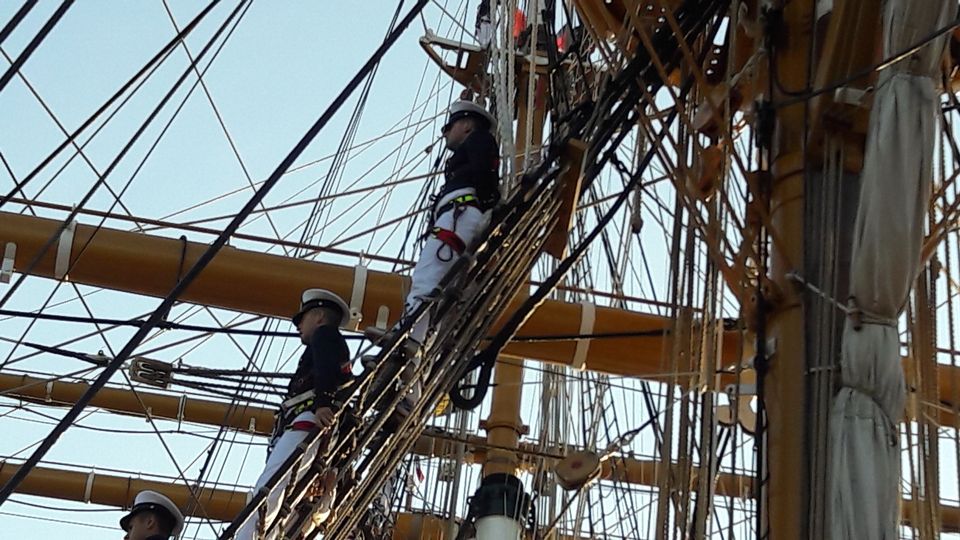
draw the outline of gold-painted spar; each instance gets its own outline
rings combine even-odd
[[[34,467],[18,487],[17,493],[56,499],[91,503],[128,509],[137,492],[147,489],[162,493],[171,498],[186,515],[208,518],[215,521],[231,521],[240,511],[247,502],[247,492],[243,490],[204,488],[198,491],[196,500],[192,497],[188,488],[184,485],[133,477],[48,467]],[[429,517],[422,521],[420,514],[399,514],[395,539],[422,538],[440,538]],[[941,506],[941,530],[945,532],[960,532],[960,508],[951,506]],[[5,483],[21,466],[0,461],[0,483]],[[721,475],[721,486],[730,476],[730,483],[741,485],[752,482],[752,478],[732,475]],[[909,526],[911,522],[913,505],[904,500],[902,524]],[[421,530],[427,536],[419,536],[422,524],[425,528]],[[651,471],[658,464],[650,463]],[[442,525],[445,521],[438,521],[437,525]],[[724,495],[718,490],[718,495]]]
[[[251,406],[233,406],[224,402],[138,390],[134,396],[133,391],[107,387],[95,396],[90,405],[121,414],[145,416],[145,407],[154,418],[217,426],[226,426],[263,436],[271,433],[273,428],[273,409]],[[71,406],[87,388],[87,384],[0,373],[0,396],[53,405]],[[491,442],[496,446],[505,441],[488,441],[479,436],[471,436],[463,440],[428,431],[416,441],[411,451],[421,456],[450,458],[455,456],[457,442],[466,442],[465,463],[484,463],[490,452],[497,453],[497,449],[490,447]],[[607,460],[603,463],[602,478],[640,485],[657,485],[658,471],[656,462],[631,458]],[[721,474],[718,478],[716,493],[725,496],[747,498],[753,494],[752,478],[735,475]],[[560,456],[562,452],[543,448],[531,443],[519,443],[518,453],[526,456],[544,454]],[[953,380],[958,368],[939,366],[942,370],[940,381]],[[941,388],[941,395],[945,398],[954,392],[953,387],[945,384]],[[952,422],[940,422],[944,425],[953,425]],[[521,463],[523,469],[527,463]]]
[[[141,417],[148,415],[154,418],[217,426],[224,426],[261,435],[269,435],[273,428],[273,409],[194,398],[184,395],[178,396],[139,390],[135,393],[131,390],[105,387],[92,398],[89,405],[113,412]],[[68,382],[28,376],[0,373],[0,397],[10,397],[48,405],[67,406],[74,404],[89,388],[88,384],[80,382]]]
[[[152,490],[165,494],[187,515],[209,518],[218,521],[231,521],[246,503],[247,495],[246,491],[236,491],[223,489],[203,488],[198,491],[196,501],[191,496],[190,491],[185,485],[133,477],[104,474],[91,470],[83,471],[37,466],[32,469],[17,489],[18,493],[57,499],[91,503],[128,509],[139,490]],[[20,468],[19,464],[0,462],[0,483],[6,483]]]
[[[105,388],[93,398],[91,405],[117,413],[144,417],[146,407],[151,417],[163,419],[218,426],[223,425],[261,435],[271,434],[273,427],[273,410],[254,406],[234,407],[227,403],[186,397],[180,397],[147,391],[132,391],[114,388]],[[23,375],[0,374],[0,396],[53,405],[71,406],[88,387],[85,383],[57,381]],[[603,462],[602,478],[632,483],[649,485],[656,480],[656,463],[632,459],[617,459]],[[428,457],[454,457],[457,440],[435,433],[426,432],[415,443],[411,452]],[[464,458],[467,463],[485,463],[488,452],[498,453],[496,449],[487,449],[490,443],[482,437],[472,436],[465,441],[469,451]],[[716,493],[742,497],[749,497],[751,483],[743,484],[731,477],[722,479]],[[521,454],[538,454],[544,450],[531,443],[521,443],[518,449]],[[547,452],[558,456],[560,452]],[[504,441],[496,440],[494,444]]]
[[[623,333],[650,333],[641,337],[595,339],[587,342],[569,341],[510,343],[503,352],[508,356],[528,358],[616,375],[651,378],[664,374],[665,334],[673,322],[663,317],[597,306],[590,325],[590,310],[579,304],[548,300],[533,313],[518,335],[535,336]],[[70,282],[158,297],[166,296],[184,270],[190,268],[207,246],[201,243],[103,228],[94,234],[94,226],[77,225],[71,241],[64,235],[29,273],[44,277],[59,277],[56,268],[67,269]],[[302,289],[320,287],[332,290],[349,301],[354,297],[356,271],[354,267],[316,262],[225,247],[181,297],[183,301],[262,315],[288,317],[296,310]],[[0,249],[11,243],[16,245],[14,270],[22,273],[59,226],[56,220],[0,212]],[[394,274],[369,270],[362,290],[362,326],[374,325],[380,319],[391,325],[400,315],[408,278]],[[723,363],[728,366],[738,362],[740,333],[728,332],[723,341]],[[515,300],[505,313],[509,315],[521,301]],[[695,371],[681,365],[680,371]]]

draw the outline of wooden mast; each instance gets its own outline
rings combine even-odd
[[[805,331],[802,297],[786,276],[802,267],[804,253],[804,143],[806,106],[800,103],[776,110],[776,126],[771,149],[773,179],[769,191],[769,208],[771,227],[782,242],[771,244],[768,278],[782,294],[781,304],[768,306],[766,326],[765,358],[759,357],[766,417],[763,454],[765,459],[760,463],[761,487],[761,524],[760,537],[775,540],[797,540],[808,537],[806,520],[809,484],[808,441],[805,428],[809,411],[806,389]],[[811,39],[810,31],[816,0],[795,0],[786,3],[783,9],[784,34],[774,49],[776,72],[770,74],[774,88],[773,103],[791,98],[781,90],[807,89],[809,81],[808,71]]]

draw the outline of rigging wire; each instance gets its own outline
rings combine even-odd
[[[63,0],[57,9],[50,17],[33,38],[17,58],[0,77],[0,91],[1,93],[11,79],[21,68],[51,31],[63,17],[67,11],[73,4],[75,0]],[[26,13],[22,8],[14,17],[12,21],[13,25],[10,29],[11,31],[20,20]],[[24,6],[28,11],[34,6],[29,4],[30,7]],[[6,32],[7,27],[3,28]]]
[[[125,83],[76,129],[72,133],[66,140],[62,142],[51,152],[18,184],[0,200],[0,209],[14,197],[44,169],[62,150],[68,146],[84,131],[98,119],[100,115],[110,107],[147,73],[166,57],[171,50],[176,47],[180,40],[190,33],[219,2],[219,0],[212,0],[183,30],[180,34],[169,42]]]
[[[331,204],[321,205],[319,199],[330,192],[335,187],[340,185],[349,155],[348,148],[353,145],[359,128],[360,122],[368,100],[372,86],[380,65],[378,61],[368,73],[359,97],[340,142],[333,162],[325,177],[318,200],[310,214],[303,230],[301,241],[303,243],[319,234],[317,242],[329,225],[329,212],[326,217],[322,215],[324,206],[329,208]],[[394,29],[402,10],[403,2],[401,1],[397,6],[387,29],[384,39],[387,39]],[[320,227],[321,217],[326,219],[324,226]]]
[[[851,75],[820,88],[808,88],[799,92],[797,96],[777,102],[772,105],[777,109],[784,108],[804,102],[823,94],[831,92],[851,83],[868,76],[875,72],[880,72],[888,68],[914,54],[938,38],[960,27],[960,17],[944,26],[923,37],[913,44],[884,59],[878,63],[858,71]],[[772,58],[776,55],[770,54],[768,57]]]
[[[0,316],[64,322],[102,324],[117,326],[142,327],[147,321],[140,320],[101,318],[52,314],[4,309],[0,309]],[[154,328],[161,330],[178,330],[218,334],[261,336],[294,338],[300,335],[295,332],[287,332],[244,329],[221,326],[219,327],[186,324],[163,320],[157,323]],[[362,339],[362,336],[347,335],[345,339]],[[255,319],[243,323],[255,322]]]
[[[1,308],[24,282],[32,270],[68,226],[99,187],[106,182],[107,177],[119,163],[136,141],[145,131],[147,127],[158,114],[190,73],[189,66],[165,95],[104,172],[87,192],[78,204],[71,209],[67,218],[59,225],[58,229],[47,241],[0,301]],[[242,7],[251,5],[240,2],[206,44],[200,55],[194,61],[199,61],[210,49],[237,14]],[[164,134],[187,101],[183,100],[148,152],[148,156],[154,150]],[[117,197],[118,202],[147,160],[143,159]],[[81,248],[70,267],[77,261],[91,244],[95,236],[92,234]],[[44,302],[41,311],[46,307],[64,281],[60,281]],[[22,340],[33,327],[32,321],[21,337]],[[214,58],[222,51],[223,43],[214,54]],[[105,220],[101,220],[94,232],[101,228]],[[9,355],[0,368],[6,366],[10,359]],[[227,35],[227,39],[232,34],[232,30]],[[111,212],[117,202],[110,207]],[[246,13],[245,8],[240,16]]]
[[[137,430],[108,428],[78,423],[75,427],[82,430],[100,433],[131,435],[148,435],[155,436],[159,434],[157,430]],[[12,420],[46,426],[52,426],[56,424],[56,417],[39,412],[30,407],[23,406],[11,411],[20,410],[42,417],[47,420],[40,420],[7,414],[3,416]],[[201,431],[188,431],[181,429],[159,430],[161,435],[183,435],[194,438],[206,440],[214,440],[214,437]],[[236,443],[238,444],[262,447],[268,447],[267,443],[251,442]],[[205,432],[213,432],[212,429]],[[110,413],[109,409],[104,411]],[[55,407],[44,405],[50,408]]]
[[[0,44],[2,44],[5,40],[16,28],[28,14],[36,5],[38,0],[26,0],[19,9],[4,26],[0,31]]]
[[[97,524],[54,518],[47,516],[40,516],[4,511],[0,511],[0,515],[12,517],[36,520],[46,522],[58,523],[76,526],[81,526],[108,530],[115,532],[116,530],[116,526],[106,526]]]
[[[18,72],[17,76],[55,124],[62,135],[69,137],[69,132],[38,92],[22,72]],[[48,182],[37,194],[35,198],[39,198],[40,194],[46,189],[73,160],[76,155],[80,156],[96,176],[100,176],[101,172],[94,165],[83,150],[83,146],[77,144],[75,139],[71,143],[76,153],[54,174]],[[111,114],[84,145],[89,144],[94,136],[100,132],[113,117]],[[119,197],[109,183],[105,183],[106,190],[119,202]],[[4,49],[0,46],[0,54],[9,62],[13,61]],[[127,207],[121,203],[121,207],[129,216],[134,215]],[[138,90],[139,86],[131,93],[131,97]],[[16,178],[9,169],[11,178]],[[118,108],[115,113],[121,110]],[[14,179],[14,184],[18,182]]]
[[[28,275],[32,271],[75,218],[78,213],[78,209],[84,207],[86,204],[152,123],[187,78],[196,62],[203,58],[216,42],[246,3],[242,1],[229,15],[206,44],[200,54],[180,76],[131,137],[110,164],[76,204],[76,208],[69,213],[67,218],[59,225],[55,233],[49,237],[34,257],[23,270],[21,275],[0,299],[0,308],[4,305],[20,287]],[[29,177],[19,184],[18,189],[22,189]],[[0,201],[0,208],[7,199]]]
[[[250,189],[255,189],[254,182],[247,166],[240,154],[236,144],[227,127],[224,119],[219,109],[214,101],[211,93],[203,77],[203,73],[196,69],[193,56],[187,44],[186,40],[181,40],[182,47],[188,58],[193,64],[196,75],[203,92],[206,97],[229,146],[239,165],[243,174],[249,185]],[[167,0],[163,0],[163,5],[171,23],[175,31],[179,32],[180,29],[170,8]],[[281,236],[269,213],[266,217],[270,227],[278,239]],[[260,208],[264,209],[264,205],[261,201]]]
[[[0,490],[0,505],[4,502],[51,447],[59,437],[79,415],[93,397],[146,336],[150,329],[167,313],[181,293],[188,287],[225,244],[227,240],[239,227],[241,223],[278,181],[283,173],[296,159],[358,86],[360,82],[392,45],[426,4],[427,0],[420,0],[399,24],[397,28],[377,50],[347,85],[330,106],[282,161],[259,190],[244,206],[223,232],[203,254],[171,291],[142,327],[134,335],[77,402],[40,446]],[[243,4],[239,4],[232,14],[235,14]]]

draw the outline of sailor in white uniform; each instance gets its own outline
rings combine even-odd
[[[184,523],[183,515],[176,505],[167,497],[154,491],[146,490],[137,494],[130,510],[120,521],[120,526],[126,532],[124,540],[166,540],[177,537],[182,530]]]
[[[492,209],[500,199],[499,182],[500,152],[493,131],[496,119],[479,104],[460,99],[452,104],[442,131],[447,148],[453,152],[444,165],[444,185],[436,196],[431,215],[432,221],[421,253],[412,275],[411,286],[404,307],[404,317],[411,315],[430,295],[457,260],[488,226]],[[418,319],[411,329],[409,337],[400,349],[408,361],[402,377],[407,382],[419,364],[419,350],[425,342],[431,322],[429,311]],[[415,384],[411,392],[400,405],[400,413],[405,412],[419,397],[419,385]],[[382,343],[388,340],[391,331],[385,332],[376,328],[368,328],[365,333],[375,341]]]
[[[351,358],[346,342],[338,328],[346,326],[350,320],[349,307],[338,295],[323,289],[309,289],[303,292],[299,310],[292,320],[298,331],[305,348],[288,389],[287,397],[276,417],[275,428],[266,465],[256,484],[255,492],[264,486],[315,426],[330,427],[339,405],[335,399],[335,391],[351,379]],[[281,498],[292,477],[297,482],[311,465],[320,446],[333,439],[327,435],[308,447],[296,471],[288,472],[267,496],[265,516],[267,525],[275,519]],[[235,536],[237,540],[255,539],[260,526],[258,512],[248,519]],[[323,480],[327,504],[332,503],[332,491],[335,484],[335,475],[328,471]],[[267,539],[274,538],[280,531],[272,530],[263,536]]]

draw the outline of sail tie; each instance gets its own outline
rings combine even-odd
[[[896,328],[898,324],[897,319],[884,316],[868,310],[864,310],[857,302],[855,297],[851,296],[845,305],[832,296],[806,280],[795,272],[790,272],[785,275],[787,279],[799,284],[831,304],[841,311],[849,318],[854,329],[858,331],[862,328],[863,324],[867,324],[885,326]]]

